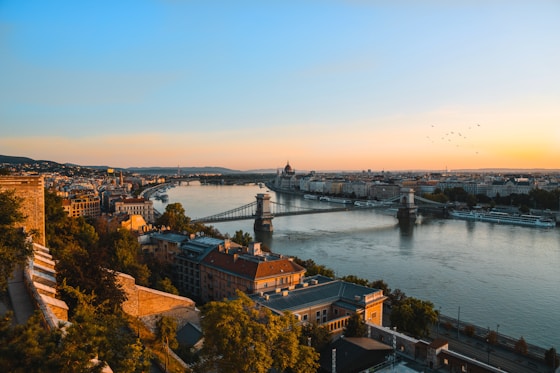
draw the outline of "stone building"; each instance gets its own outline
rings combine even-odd
[[[154,212],[153,201],[142,198],[124,198],[120,200],[114,202],[114,212],[117,214],[121,213],[125,213],[131,215],[141,215],[147,223],[155,223],[155,217]]]
[[[288,311],[296,315],[299,320],[304,323],[310,322],[325,326],[330,331],[334,333],[342,332],[347,325],[351,316],[356,313],[362,315],[364,321],[378,325],[382,325],[383,319],[383,303],[387,299],[382,290],[367,287],[339,280],[335,280],[321,275],[303,278],[297,285],[279,288],[272,292],[255,294],[251,296],[252,300],[261,306],[269,308],[274,312],[281,313]]]
[[[289,163],[288,161],[286,165],[282,171],[278,170],[276,177],[273,182],[275,188],[283,190],[294,190],[299,188],[299,182],[296,177],[294,168],[293,170]]]
[[[62,200],[62,205],[63,209],[67,212],[70,217],[91,217],[95,218],[101,216],[101,200],[99,196],[95,195],[80,195],[72,198],[67,198]]]
[[[32,176],[0,176],[0,190],[14,190],[16,196],[22,198],[21,211],[26,219],[21,223],[26,232],[35,232],[33,239],[34,242],[42,245],[46,244],[45,231],[45,200],[44,181],[43,176],[36,175]]]

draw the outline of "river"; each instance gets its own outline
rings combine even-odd
[[[547,349],[551,347],[560,348],[560,229],[541,229],[489,223],[421,217],[417,223],[408,229],[399,228],[394,211],[385,210],[353,211],[284,217],[273,219],[274,234],[258,238],[268,245],[273,252],[312,260],[335,270],[337,277],[351,274],[371,280],[383,279],[391,289],[399,288],[409,296],[431,301],[443,314],[503,333],[517,339],[522,336],[527,342]],[[325,207],[326,202],[306,200],[298,196],[276,193],[256,186],[210,186],[195,184],[172,188],[167,191],[169,203],[180,202],[191,219],[201,218],[229,210],[253,202],[257,193],[270,193],[272,202],[304,207]],[[232,235],[240,229],[254,236],[252,219],[213,225],[221,232]],[[154,199],[154,208],[164,213],[166,203]]]

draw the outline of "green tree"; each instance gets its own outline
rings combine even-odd
[[[136,237],[128,229],[120,229],[108,234],[105,239],[106,250],[110,253],[110,264],[112,269],[128,274],[134,277],[136,281],[139,285],[147,286],[149,283],[150,271],[146,264],[141,263],[142,258],[141,247]]]
[[[301,329],[300,344],[307,345],[314,348],[318,353],[331,342],[332,337],[331,333],[326,326],[322,325],[312,322],[313,323],[308,323],[302,326]]]
[[[237,230],[231,240],[234,242],[246,247],[253,241],[253,237],[247,232],[243,232],[243,230]]]
[[[367,279],[360,278],[354,275],[346,275],[341,278],[342,281],[353,283],[364,286],[369,287],[370,283]]]
[[[383,290],[383,294],[386,296],[390,296],[391,294],[391,290],[386,282],[380,279],[381,280],[376,280],[371,282],[370,287],[377,289]]]
[[[176,338],[177,328],[177,322],[173,318],[165,316],[161,316],[156,323],[156,336],[160,341],[162,345],[167,346],[172,349],[177,348],[179,344]]]
[[[433,303],[415,298],[411,297],[408,297],[393,306],[390,317],[392,325],[397,327],[399,330],[410,333],[415,336],[420,338],[429,336],[430,326],[436,322],[437,322],[437,313],[434,309]]]
[[[359,313],[355,313],[349,318],[344,335],[347,337],[365,337],[367,333],[367,327],[363,318]]]
[[[173,284],[171,280],[167,277],[165,277],[157,282],[155,288],[162,291],[173,294],[178,295],[179,295],[179,291],[178,290]]]
[[[217,367],[218,371],[266,373],[273,367],[280,371],[307,372],[314,372],[318,367],[318,355],[313,348],[299,343],[301,332],[295,318],[292,314],[275,315],[268,309],[264,307],[258,308],[245,294],[238,292],[238,299],[207,303],[202,309],[202,325],[205,341],[203,349],[203,356]]]
[[[334,270],[330,269],[323,265],[319,265],[315,263],[312,259],[303,260],[297,257],[294,257],[294,262],[306,268],[306,275],[309,276],[317,275],[322,275],[327,277],[334,278],[335,274]]]
[[[168,226],[171,230],[179,232],[188,231],[189,226],[191,219],[185,215],[185,211],[181,203],[172,203],[167,205],[165,211],[162,215],[157,221],[157,224],[163,226]]]
[[[16,267],[24,264],[27,259],[32,253],[32,248],[31,244],[27,239],[27,234],[20,228],[18,228],[18,224],[22,222],[24,217],[21,211],[21,207],[22,199],[16,196],[14,191],[0,191],[0,293],[7,289],[8,281]]]

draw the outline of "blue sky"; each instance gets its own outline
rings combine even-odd
[[[560,168],[560,1],[226,1],[38,1],[4,0],[0,4],[0,154],[21,156],[87,165],[136,166],[221,166],[240,169],[283,167],[287,159],[297,169],[424,169],[498,167]]]

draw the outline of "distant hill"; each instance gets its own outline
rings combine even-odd
[[[0,155],[0,163],[11,164],[24,164],[28,163],[45,162],[43,161],[39,161],[31,159],[32,158],[24,157],[10,156]]]
[[[226,168],[220,167],[210,166],[205,167],[183,167],[179,168],[175,167],[135,167],[125,168],[122,169],[132,173],[147,174],[172,175],[176,175],[179,171],[181,175],[194,174],[233,174],[244,173],[244,171],[234,170]]]
[[[243,171],[214,166],[196,167],[135,167],[123,168],[104,165],[80,165],[72,163],[66,163],[65,166],[76,167],[80,167],[98,170],[105,170],[111,168],[118,171],[124,171],[132,173],[156,175],[176,175],[179,171],[181,175],[196,174],[253,174],[272,173],[277,171],[275,169]],[[47,163],[53,165],[62,165],[56,162],[44,160],[36,160],[26,157],[0,155],[0,164],[9,164],[16,165],[42,163]]]

